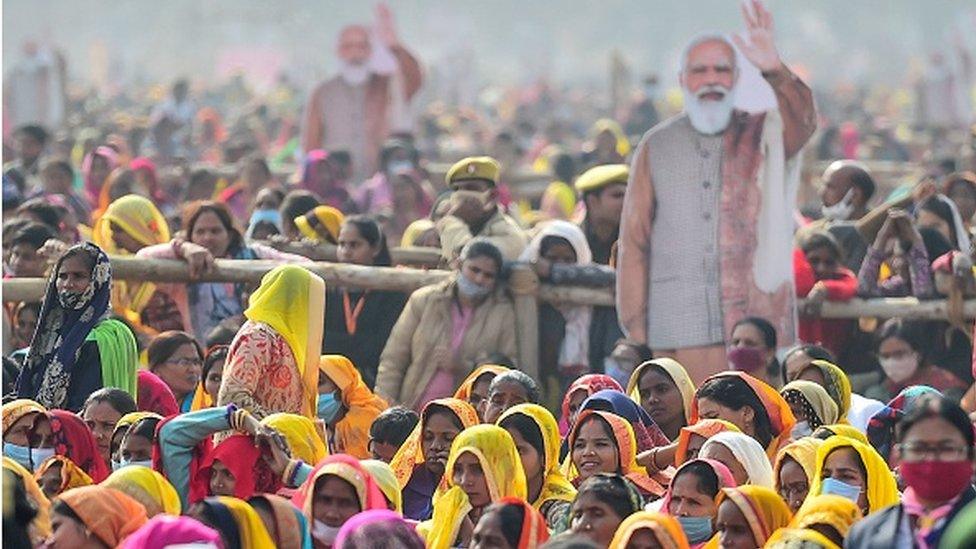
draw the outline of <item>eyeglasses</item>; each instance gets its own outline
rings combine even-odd
[[[169,360],[165,363],[177,365],[184,368],[197,367],[202,367],[203,361],[199,359],[193,358],[183,358],[175,360]]]
[[[961,446],[950,445],[930,446],[925,444],[915,443],[898,445],[902,460],[909,461],[924,461],[928,455],[932,461],[947,461],[945,462],[964,460],[968,455],[968,448]]]
[[[790,485],[784,485],[779,488],[779,493],[783,499],[790,500],[794,496],[799,499],[806,495],[809,490],[809,485],[804,483],[798,483]]]

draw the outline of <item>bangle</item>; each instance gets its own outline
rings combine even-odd
[[[251,415],[246,409],[238,409],[233,412],[230,419],[230,425],[235,431],[245,432],[245,426],[247,418]]]
[[[182,249],[182,245],[186,242],[184,239],[177,237],[172,240],[171,244],[174,255],[178,258],[183,259],[184,257]]]
[[[657,462],[656,457],[658,452],[660,448],[656,447],[651,450],[651,462],[653,466],[656,470],[660,470],[661,469]]]

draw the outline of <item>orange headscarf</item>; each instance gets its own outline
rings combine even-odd
[[[53,466],[60,464],[60,473],[61,483],[58,492],[59,494],[69,489],[92,485],[94,482],[90,476],[68,458],[60,455],[55,455],[42,462],[38,469],[34,474],[35,479],[40,483],[44,474]]]
[[[771,386],[745,373],[736,371],[726,371],[712,376],[705,380],[702,386],[712,380],[724,377],[735,377],[744,382],[754,393],[762,404],[769,418],[772,432],[772,440],[766,448],[767,455],[771,461],[775,459],[779,449],[790,441],[791,433],[796,421],[791,409],[783,397]],[[697,395],[692,404],[690,423],[696,423],[699,419],[698,400]]]
[[[480,421],[474,408],[465,401],[452,398],[445,398],[432,401],[425,405],[420,415],[421,419],[392,459],[390,465],[401,487],[406,486],[414,472],[415,468],[425,462],[421,443],[424,425],[430,406],[436,405],[447,408],[452,411],[461,423],[463,428],[467,428],[479,424]]]
[[[620,548],[626,547],[635,533],[641,530],[649,530],[663,549],[688,549],[689,544],[682,528],[677,519],[667,514],[644,511],[640,511],[629,516],[619,525],[609,547]]]
[[[341,401],[346,410],[345,415],[335,424],[336,444],[335,453],[345,453],[360,459],[367,459],[371,456],[368,448],[369,428],[378,415],[388,407],[386,401],[373,393],[363,381],[359,372],[347,357],[340,355],[325,355],[320,358],[319,366],[320,372],[331,380],[338,388],[341,394]]]
[[[778,493],[767,487],[752,485],[722,488],[716,499],[716,505],[720,505],[726,499],[731,500],[743,515],[750,527],[757,546],[763,546],[775,531],[788,525],[792,517],[790,510]],[[712,541],[717,543],[718,535]],[[710,541],[705,547],[712,546]]]
[[[518,544],[516,549],[536,549],[545,543],[549,539],[549,534],[545,518],[532,506],[525,501],[521,499],[513,497],[505,497],[498,500],[494,505],[514,505],[520,507],[523,513],[523,519],[521,531]]]
[[[147,522],[147,515],[144,507],[131,497],[114,489],[94,485],[69,490],[59,496],[58,500],[66,504],[81,519],[88,531],[97,536],[107,547],[116,547],[126,538]]]
[[[716,419],[701,419],[697,423],[683,427],[680,429],[677,444],[677,449],[674,460],[674,467],[680,467],[687,459],[687,452],[692,434],[697,435],[707,439],[721,432],[729,431],[734,432],[741,432],[733,423],[724,420]]]
[[[489,364],[480,366],[470,373],[461,384],[455,393],[453,398],[466,401],[470,401],[471,391],[474,385],[480,377],[486,374],[492,374],[493,378],[510,370],[507,367],[493,364]]]

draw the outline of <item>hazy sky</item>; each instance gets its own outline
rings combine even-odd
[[[219,66],[258,59],[251,66],[284,66],[302,83],[317,79],[335,67],[333,49],[337,30],[346,23],[371,21],[373,3],[360,1],[236,0],[7,0],[3,2],[3,61],[6,65],[20,57],[21,45],[28,37],[59,46],[67,55],[71,76],[86,79],[95,74],[159,80],[185,74],[197,79],[216,78]],[[511,82],[545,74],[557,81],[593,81],[606,79],[609,51],[617,48],[638,74],[653,71],[673,75],[675,59],[684,42],[697,32],[707,30],[736,31],[742,29],[738,0],[647,0],[638,2],[618,0],[404,0],[391,2],[403,42],[415,50],[425,64],[466,64],[484,81]],[[774,0],[767,3],[775,16],[782,53],[787,62],[806,66],[816,81],[869,77],[894,82],[902,81],[912,58],[949,43],[949,27],[968,25],[967,41],[973,39],[976,17],[972,0]]]

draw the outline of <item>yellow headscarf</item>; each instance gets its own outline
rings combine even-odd
[[[444,476],[446,489],[438,488],[433,501],[433,519],[418,526],[418,531],[426,540],[428,549],[447,549],[453,546],[463,520],[472,509],[467,496],[461,488],[453,484],[453,470],[457,459],[461,454],[470,453],[477,458],[483,470],[491,501],[497,501],[504,497],[516,497],[524,500],[527,496],[526,479],[514,441],[507,431],[494,425],[476,425],[461,432],[453,441]]]
[[[386,463],[380,460],[368,459],[360,462],[363,467],[373,478],[388,501],[392,503],[396,512],[402,514],[402,492],[396,477],[393,472],[392,468]]]
[[[22,479],[27,497],[37,510],[37,514],[30,524],[29,535],[32,541],[39,544],[52,534],[52,530],[50,519],[50,502],[44,494],[32,474],[25,468],[10,458],[3,456],[3,468],[10,471]],[[4,501],[4,508],[11,508],[12,502]]]
[[[780,394],[789,402],[795,395],[792,391],[798,392],[810,407],[822,424],[834,424],[839,420],[837,403],[833,400],[823,387],[813,382],[804,380],[796,380],[787,384],[780,390]]]
[[[780,496],[770,488],[753,485],[745,485],[733,488],[722,488],[716,500],[716,505],[720,505],[726,499],[731,500],[744,516],[751,529],[753,536],[758,547],[762,547],[775,531],[788,525],[792,517],[789,508]],[[711,540],[717,542],[718,536]]]
[[[274,547],[275,545],[262,520],[255,510],[246,502],[238,498],[219,496],[217,500],[227,508],[237,525],[242,548],[257,548]]]
[[[101,485],[121,491],[137,501],[145,507],[149,519],[159,514],[177,516],[181,515],[181,504],[179,496],[173,486],[164,476],[152,469],[142,466],[131,465],[113,472]]]
[[[576,489],[565,477],[560,470],[559,457],[561,440],[558,429],[558,425],[553,415],[545,408],[535,404],[528,403],[514,406],[503,413],[498,420],[496,424],[500,425],[506,418],[520,414],[526,416],[534,422],[541,433],[544,446],[542,470],[544,478],[542,489],[538,498],[534,501],[530,502],[535,509],[540,510],[543,504],[551,500],[558,500],[572,502],[576,495]]]
[[[663,549],[687,549],[689,544],[682,528],[676,518],[666,514],[644,511],[640,511],[629,516],[619,525],[609,547],[614,548],[625,548],[635,533],[644,529],[649,530]]]
[[[261,420],[261,424],[273,428],[281,434],[286,440],[292,455],[306,463],[314,466],[328,455],[328,450],[314,422],[306,417],[288,413],[274,413]]]
[[[302,381],[305,398],[302,414],[311,419],[316,417],[317,406],[319,362],[323,335],[325,296],[325,283],[320,277],[301,267],[293,265],[282,265],[268,272],[262,279],[260,287],[251,295],[248,309],[243,313],[250,321],[266,323],[286,341],[294,356]]]
[[[412,247],[416,246],[416,241],[421,235],[429,230],[434,229],[435,225],[433,221],[427,218],[421,218],[410,223],[404,231],[401,238],[400,247]]]
[[[130,194],[113,201],[95,223],[93,228],[92,241],[110,255],[131,255],[131,253],[121,248],[115,242],[113,225],[144,246],[149,246],[164,243],[170,240],[169,226],[165,218],[152,201],[142,196]],[[143,327],[141,323],[141,313],[156,290],[156,285],[151,282],[140,282],[120,280],[114,280],[111,297],[113,310],[138,327]],[[109,188],[107,183],[102,190]]]
[[[809,497],[821,495],[822,473],[826,458],[834,451],[844,448],[851,448],[857,453],[866,472],[866,484],[864,488],[869,507],[869,512],[873,513],[885,507],[898,503],[900,498],[895,479],[886,462],[871,446],[842,436],[835,436],[827,439],[820,447],[817,452],[816,473],[809,492]]]
[[[861,512],[856,503],[841,496],[828,494],[810,497],[806,499],[790,524],[790,528],[808,528],[816,524],[827,524],[836,529],[840,536],[845,538],[855,522],[861,519]]]
[[[425,461],[422,446],[422,438],[424,421],[428,413],[428,408],[435,405],[449,409],[459,420],[464,429],[476,425],[480,422],[477,413],[471,405],[465,401],[451,398],[433,400],[425,405],[420,415],[421,419],[393,457],[390,464],[396,476],[401,488],[406,486],[418,465],[422,465]]]
[[[831,432],[836,436],[845,437],[849,439],[855,440],[863,444],[870,444],[865,434],[849,424],[833,424],[831,425],[824,425],[819,429],[825,429]]]
[[[360,373],[349,359],[342,355],[323,355],[319,362],[320,371],[336,385],[341,395],[342,404],[346,410],[344,416],[335,424],[335,445],[332,451],[349,454],[358,459],[370,458],[369,443],[369,429],[376,417],[389,406],[386,401],[373,393],[363,381]]]
[[[44,474],[53,466],[60,465],[60,473],[61,483],[58,491],[58,495],[66,490],[83,486],[88,486],[95,483],[90,476],[67,457],[58,455],[55,455],[42,462],[34,474],[34,478],[40,484]]]
[[[628,139],[619,123],[614,120],[608,118],[604,118],[596,121],[592,127],[590,133],[591,138],[594,138],[605,131],[609,131],[614,135],[616,142],[616,152],[624,158],[629,154],[631,147]]]
[[[559,181],[553,181],[546,188],[540,202],[540,212],[545,215],[547,219],[558,219],[569,220],[572,216],[575,210],[576,204],[576,195],[575,191],[567,182]]]
[[[329,242],[333,244],[337,243],[341,226],[345,218],[341,211],[331,206],[321,205],[309,212],[294,219],[294,223],[304,237],[316,242]]]
[[[837,405],[839,418],[838,423],[847,423],[847,417],[851,404],[851,396],[852,390],[850,381],[847,375],[841,368],[834,364],[825,360],[815,360],[803,370],[813,367],[819,369],[825,380],[824,388]]]
[[[774,466],[774,478],[776,489],[780,490],[780,471],[786,457],[793,459],[800,465],[807,477],[808,483],[812,484],[813,479],[816,473],[816,456],[818,448],[823,444],[822,440],[811,437],[803,437],[792,442],[781,449],[777,456]]]
[[[765,549],[792,549],[796,548],[801,549],[813,546],[825,549],[840,549],[842,548],[817,531],[806,529],[783,528],[773,534],[766,544]]]
[[[499,365],[488,364],[480,366],[470,373],[460,385],[453,398],[469,402],[472,389],[477,380],[483,375],[488,374],[493,374],[492,378],[509,371],[509,368]]]
[[[677,387],[682,397],[684,416],[687,423],[690,419],[692,406],[695,394],[695,386],[685,368],[676,360],[666,357],[652,360],[642,363],[633,371],[627,385],[626,392],[637,404],[641,405],[641,397],[639,389],[639,380],[647,368],[654,366],[662,369]]]
[[[136,411],[124,415],[117,421],[113,430],[112,439],[121,431],[126,431],[139,421],[148,417],[155,418],[161,420],[164,418],[156,413],[145,411]]]

